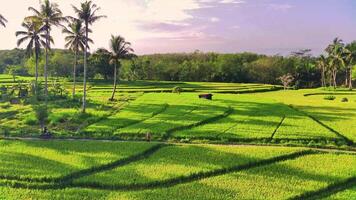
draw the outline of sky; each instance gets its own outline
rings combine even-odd
[[[108,16],[92,26],[93,33],[89,36],[96,42],[90,49],[107,48],[111,35],[121,35],[131,42],[136,54],[168,53],[177,52],[191,52],[198,50],[205,52],[238,53],[247,51],[272,55],[276,54],[287,55],[291,52],[300,49],[311,48],[314,54],[320,54],[335,37],[341,37],[346,43],[356,39],[356,0],[350,0],[93,0],[101,9],[100,14]],[[0,49],[11,49],[16,47],[15,31],[21,30],[21,23],[24,17],[32,14],[27,8],[31,6],[38,8],[40,0],[10,0],[3,4],[0,8],[0,13],[9,21],[6,28],[0,28]],[[57,3],[65,16],[74,15],[72,5],[79,6],[81,0],[51,0]],[[64,38],[60,28],[54,28],[52,33],[55,40],[55,48],[64,48]]]

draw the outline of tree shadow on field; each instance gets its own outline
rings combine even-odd
[[[284,154],[276,150],[277,151],[266,157],[259,156],[257,153],[253,154],[249,154],[248,150],[237,151],[236,153],[221,151],[208,147],[191,145],[185,146],[176,145],[166,147],[159,150],[149,158],[129,164],[111,171],[107,171],[103,174],[98,174],[99,176],[90,177],[94,182],[87,179],[83,179],[90,183],[86,185],[107,185],[108,188],[114,187],[142,184],[162,183],[173,180],[182,176],[189,176],[193,174],[228,168],[239,165],[244,165]],[[98,177],[106,177],[102,183]],[[155,175],[159,172],[159,176]],[[181,169],[177,171],[176,169]]]
[[[129,156],[136,153],[140,153],[139,150],[144,150],[154,145],[149,143],[140,143],[134,144],[136,143],[130,145],[125,143],[119,142],[94,141],[62,141],[56,140],[54,141],[21,141],[21,145],[34,148],[38,148],[38,151],[45,150],[52,150],[60,154],[65,155],[80,155],[81,159],[83,159],[83,162],[88,162],[94,164],[90,161],[94,161],[96,155],[101,156],[105,154],[109,161],[110,158],[115,160],[120,157],[124,157]],[[133,148],[136,146],[138,148]]]
[[[78,170],[74,167],[55,160],[51,159],[44,158],[39,156],[22,153],[12,152],[0,152],[0,155],[3,157],[0,162],[1,165],[0,170],[0,180],[2,176],[9,177],[13,176],[28,177],[35,178],[50,177],[54,177],[60,175],[64,171],[68,172],[69,171],[73,171]]]
[[[330,184],[327,186],[323,188],[317,189],[319,190],[310,191],[303,193],[292,198],[291,199],[291,200],[295,200],[318,199],[323,199],[328,197],[339,192],[341,192],[345,190],[353,188],[356,189],[356,176],[355,176]]]
[[[231,174],[238,179],[242,175],[251,176],[250,179],[254,179],[254,176],[262,177],[266,177],[264,181],[271,184],[267,186],[270,190],[272,190],[293,192],[293,195],[297,195],[287,198],[296,199],[315,199],[320,196],[324,195],[327,196],[341,190],[334,190],[335,188],[339,188],[346,189],[356,184],[356,178],[354,177],[349,178],[345,179],[339,177],[335,175],[331,175],[327,172],[315,172],[317,173],[309,172],[304,170],[298,166],[290,166],[286,163],[282,163],[284,162],[248,170],[240,173]],[[294,184],[305,185],[319,184],[322,183],[329,185],[325,188],[319,185],[320,188],[313,188],[311,191],[307,188],[299,188],[293,187]],[[278,184],[276,185],[274,184],[275,180],[279,180],[283,183],[283,179],[287,184]],[[297,158],[297,160],[290,162],[299,162]],[[332,164],[326,162],[325,165]],[[308,167],[313,168],[312,165]],[[326,153],[321,155],[327,155]],[[290,182],[291,179],[294,182]],[[263,187],[267,187],[264,184]],[[348,172],[343,172],[346,174]],[[328,160],[332,162],[334,161]],[[292,191],[290,191],[292,187]]]
[[[148,190],[141,191],[129,192],[129,195],[133,197],[138,200],[157,199],[182,199],[186,200],[207,199],[211,199],[209,200],[218,199],[240,199],[242,195],[238,195],[245,192],[238,188],[235,190],[224,188],[209,184],[205,184],[204,182],[195,182],[191,183],[179,185],[173,187],[152,189]],[[238,190],[238,192],[235,191]]]
[[[293,119],[312,120],[303,114],[290,108],[286,104],[271,102],[272,103],[250,102],[237,99],[236,101],[229,99],[222,99],[221,98],[208,102],[212,104],[200,105],[194,101],[189,105],[178,105],[170,104],[169,108],[163,112],[152,118],[147,118],[136,123],[134,122],[125,127],[119,127],[119,130],[115,132],[119,137],[128,138],[142,137],[143,140],[147,131],[153,133],[159,138],[167,131],[174,127],[186,126],[185,121],[190,121],[190,124],[211,117],[218,115],[216,111],[227,109],[230,105],[235,111],[231,114],[232,116],[236,114],[235,118],[228,116],[222,118],[208,123],[206,124],[213,126],[215,123],[217,126],[222,123],[232,123],[234,127],[236,122],[243,124],[243,127],[252,127],[252,130],[246,129],[245,132],[254,131],[258,134],[263,132],[262,136],[256,136],[263,139],[271,137],[274,130],[278,125],[283,116]],[[214,137],[223,136],[228,138],[237,136],[224,133],[224,130],[212,130],[204,134],[208,140],[214,140]],[[135,105],[137,108],[124,108],[127,109],[132,109],[138,115],[143,114],[145,107],[150,105]],[[189,135],[180,135],[180,131],[177,131],[173,134],[174,138],[181,137],[190,138]],[[333,118],[328,115],[328,120],[332,120],[337,119],[338,115]],[[193,110],[196,109],[203,112],[189,112],[189,110]],[[249,138],[249,135],[245,133],[240,136]],[[117,123],[114,121],[110,121],[109,125]],[[188,127],[193,131],[195,127]],[[255,136],[251,136],[250,138],[256,138]],[[294,126],[288,124],[285,126]],[[237,129],[240,125],[236,125]],[[301,134],[304,130],[300,130]],[[259,126],[262,128],[259,130]],[[200,126],[206,123],[199,125]]]
[[[316,106],[299,106],[299,105],[295,107],[301,110],[309,113],[314,116],[320,120],[325,121],[344,120],[355,119],[356,117],[356,107],[355,109],[351,108],[333,107],[325,106],[326,107]]]

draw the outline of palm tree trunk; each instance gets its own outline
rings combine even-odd
[[[39,58],[38,51],[36,48],[35,52],[36,50],[35,55],[35,63],[36,61],[35,68],[35,95],[37,98],[38,88],[38,68]]]
[[[76,49],[75,54],[75,58],[73,70],[73,92],[72,90],[73,99],[75,98],[76,86],[76,72],[77,60],[77,56],[78,52]]]
[[[353,70],[352,72],[353,68],[351,65],[349,75],[350,75],[349,80],[349,90],[352,90],[353,89],[352,80],[352,76]]]
[[[109,100],[113,101],[115,96],[117,85],[117,64],[115,61],[114,68],[114,85],[111,99]]]
[[[324,68],[323,71],[324,69],[323,74],[323,84],[325,88],[327,84],[326,81],[326,71]]]
[[[349,82],[348,79],[349,78],[348,73],[349,69],[347,67],[345,74],[345,86],[346,88]]]
[[[325,72],[324,68],[322,68],[321,79],[321,83],[322,87],[325,87]]]
[[[84,66],[83,89],[83,99],[82,112],[85,113],[86,111],[86,104],[87,88],[87,82],[86,78],[87,74],[87,54],[88,38],[88,24],[86,21],[86,23],[85,30],[86,28],[85,35],[85,40],[84,57]]]
[[[334,89],[338,88],[337,87],[336,79],[337,73],[335,69],[333,72],[333,79]]]
[[[48,75],[47,71],[48,67],[48,59],[49,43],[50,32],[47,28],[46,35],[46,40],[45,57],[45,63],[44,70],[45,86],[45,99],[47,105],[48,95]]]

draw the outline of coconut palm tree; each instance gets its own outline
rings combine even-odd
[[[81,3],[81,7],[79,8],[72,6],[79,19],[82,20],[85,26],[85,38],[88,38],[89,30],[89,26],[91,25],[100,19],[105,17],[107,16],[101,15],[97,15],[97,13],[100,9],[100,7],[99,7],[90,0],[88,1],[83,2],[85,3]],[[84,51],[84,67],[83,88],[83,102],[82,111],[84,114],[86,110],[86,106],[87,86],[87,58],[88,44],[88,40],[85,40]]]
[[[22,27],[26,30],[24,31],[18,31],[15,33],[16,37],[20,37],[17,42],[17,46],[19,46],[25,42],[28,41],[26,49],[27,54],[30,55],[35,55],[35,95],[37,95],[38,85],[38,69],[39,55],[41,50],[41,46],[45,46],[46,44],[45,37],[46,39],[45,33],[45,29],[40,25],[42,24],[34,21],[28,21],[22,23]],[[52,38],[51,41],[53,41]]]
[[[318,58],[317,63],[318,68],[321,70],[321,83],[322,87],[326,87],[326,74],[328,67],[328,59],[323,55],[322,55]]]
[[[133,55],[134,50],[131,47],[131,43],[127,42],[124,37],[118,36],[113,36],[112,34],[110,42],[110,64],[114,66],[114,82],[112,95],[110,99],[112,101],[113,101],[115,96],[117,84],[117,81],[118,67],[121,66],[120,60],[123,59],[131,58]]]
[[[347,87],[349,85],[349,81],[348,80],[350,76],[348,74],[350,71],[351,64],[353,61],[353,57],[352,53],[349,49],[345,48],[347,47],[345,46],[342,53],[343,53],[344,62],[345,78],[345,86]]]
[[[353,89],[352,81],[353,67],[354,63],[355,65],[356,57],[356,41],[353,41],[345,47],[350,53],[348,55],[348,65],[349,75],[348,79],[349,83],[348,82],[349,90],[351,90]]]
[[[46,33],[45,34],[46,38],[45,47],[45,64],[44,68],[45,86],[45,96],[47,102],[48,92],[48,75],[47,71],[48,67],[48,53],[50,49],[51,38],[50,31],[51,33],[51,28],[53,25],[56,26],[62,26],[61,23],[65,21],[66,21],[66,19],[59,8],[58,4],[54,3],[52,3],[48,0],[44,0],[40,5],[40,9],[38,10],[32,7],[29,7],[29,10],[33,12],[35,14],[32,16],[26,17],[25,20],[33,20],[41,22],[44,29]]]
[[[2,17],[4,16],[0,14],[0,25],[4,26],[5,28],[6,26],[7,21],[8,22],[6,18],[4,17]]]
[[[329,54],[330,62],[329,61],[330,66],[331,74],[334,88],[336,89],[337,85],[336,78],[338,70],[344,67],[345,67],[345,46],[342,40],[338,38],[336,38],[332,41],[334,42],[328,46],[325,51]]]
[[[78,62],[78,56],[79,52],[84,51],[86,37],[85,39],[85,28],[83,27],[83,23],[79,19],[71,18],[70,17],[71,21],[68,25],[68,28],[65,27],[62,32],[67,35],[65,38],[66,43],[65,46],[67,48],[74,52],[75,56],[73,71],[73,89],[72,93],[74,99],[75,96],[76,86],[76,69]],[[88,37],[88,42],[93,43],[93,41],[89,38]]]

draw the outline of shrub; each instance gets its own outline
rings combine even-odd
[[[177,86],[175,86],[172,91],[172,93],[178,93],[179,94],[183,91],[181,87]]]
[[[324,99],[324,100],[328,100],[332,101],[336,99],[336,97],[331,95],[327,95],[329,96],[325,96]]]
[[[34,106],[34,109],[36,117],[41,126],[41,129],[44,129],[46,122],[47,124],[48,118],[48,110],[46,105],[38,105]]]
[[[342,98],[341,102],[348,102],[349,101],[348,98],[344,97],[345,98]]]

